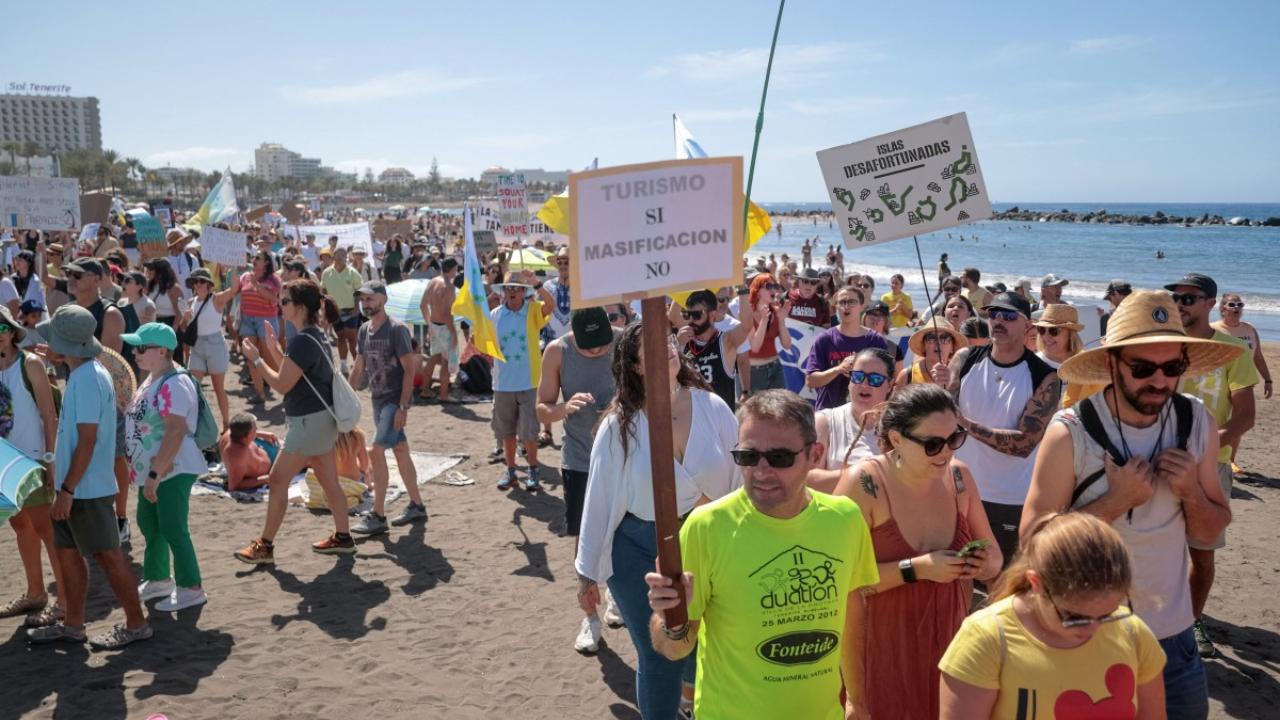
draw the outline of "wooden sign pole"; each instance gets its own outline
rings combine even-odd
[[[659,572],[672,579],[680,597],[680,604],[664,612],[666,627],[680,627],[688,621],[682,579],[683,572],[679,540],[679,521],[674,483],[674,456],[671,409],[671,389],[668,374],[670,333],[664,296],[645,298],[642,302],[642,327],[645,403],[649,435]]]

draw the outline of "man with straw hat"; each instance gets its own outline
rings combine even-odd
[[[1217,458],[1217,472],[1225,500],[1230,501],[1233,478],[1231,458],[1243,434],[1252,428],[1255,420],[1255,400],[1252,388],[1262,381],[1247,343],[1215,329],[1210,325],[1210,313],[1217,298],[1217,284],[1211,277],[1197,273],[1189,273],[1178,281],[1165,286],[1176,305],[1186,334],[1197,338],[1238,345],[1242,354],[1232,362],[1203,374],[1191,374],[1181,382],[1180,391],[1203,401],[1218,425],[1219,452]],[[1203,624],[1202,616],[1215,576],[1215,550],[1225,547],[1225,531],[1210,542],[1190,541],[1191,572],[1190,579],[1197,645],[1202,657],[1212,657],[1216,651]]]
[[[1040,447],[1021,525],[1025,533],[1042,514],[1073,509],[1094,514],[1113,524],[1133,554],[1135,572],[1131,599],[1133,609],[1155,633],[1167,657],[1163,675],[1168,718],[1206,718],[1208,709],[1205,667],[1196,650],[1187,543],[1212,543],[1232,520],[1216,470],[1219,445],[1216,423],[1200,400],[1176,392],[1180,377],[1206,374],[1233,361],[1243,351],[1239,346],[1191,336],[1184,329],[1175,304],[1166,292],[1134,292],[1122,302],[1110,319],[1106,345],[1080,353],[1063,363],[1059,372],[1068,382],[1103,385],[1105,389],[1056,414]]]
[[[54,522],[54,539],[64,586],[58,589],[66,608],[63,622],[27,631],[30,643],[85,642],[85,608],[89,578],[85,557],[92,556],[100,565],[125,612],[126,622],[89,641],[95,648],[114,649],[152,636],[137,593],[137,580],[122,550],[114,506],[118,489],[113,470],[117,418],[115,393],[111,376],[96,359],[104,348],[95,336],[96,323],[93,314],[78,305],[61,306],[51,319],[36,326],[48,344],[48,358],[66,365],[70,373],[63,395],[55,448],[54,471],[55,500],[50,512]]]

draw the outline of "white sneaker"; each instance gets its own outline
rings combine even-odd
[[[117,518],[120,544],[130,544],[131,534],[130,526],[128,518]]]
[[[591,655],[598,651],[602,636],[602,627],[598,617],[584,617],[575,642],[575,651],[585,655]]]
[[[145,603],[147,601],[160,598],[168,598],[173,592],[175,588],[174,580],[168,579],[169,580],[151,581],[152,580],[145,581],[138,586],[138,592],[140,601]]]
[[[157,611],[166,612],[173,612],[207,603],[207,594],[200,588],[176,588],[168,598],[159,602],[154,606]]]
[[[621,615],[619,610],[610,591],[606,589],[604,594],[605,600],[604,622],[611,628],[616,629],[625,627],[625,621]]]

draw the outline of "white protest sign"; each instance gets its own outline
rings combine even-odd
[[[575,234],[571,242],[571,303],[576,309],[663,295],[671,292],[740,284],[742,279],[743,221],[742,160],[739,156],[667,161],[607,168],[570,174],[570,215]]]
[[[247,234],[225,230],[212,226],[205,226],[199,238],[202,259],[231,267],[237,267],[246,265],[248,255]]]
[[[523,173],[497,174],[495,182],[495,188],[498,199],[498,213],[503,235],[514,236],[528,236],[528,209],[525,179]]]
[[[316,247],[326,247],[331,236],[338,236],[338,247],[350,249],[354,247],[363,247],[370,256],[373,252],[373,246],[369,222],[360,222],[351,224],[331,225],[286,225],[286,232],[289,238],[298,240],[300,244],[305,244],[306,235],[315,235]]]
[[[846,247],[859,247],[931,232],[990,217],[992,210],[965,113],[959,114],[816,153]]]
[[[56,178],[0,176],[0,228],[18,228],[54,231],[80,228],[80,182],[74,178]]]

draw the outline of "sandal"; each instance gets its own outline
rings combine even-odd
[[[29,597],[25,596],[14,599],[0,607],[0,618],[8,618],[27,614],[31,612],[42,610],[48,603],[48,595],[43,593],[36,597]]]
[[[55,603],[47,606],[37,613],[28,615],[24,622],[25,627],[30,628],[46,627],[56,624],[64,619],[65,615],[65,611],[59,604]]]

